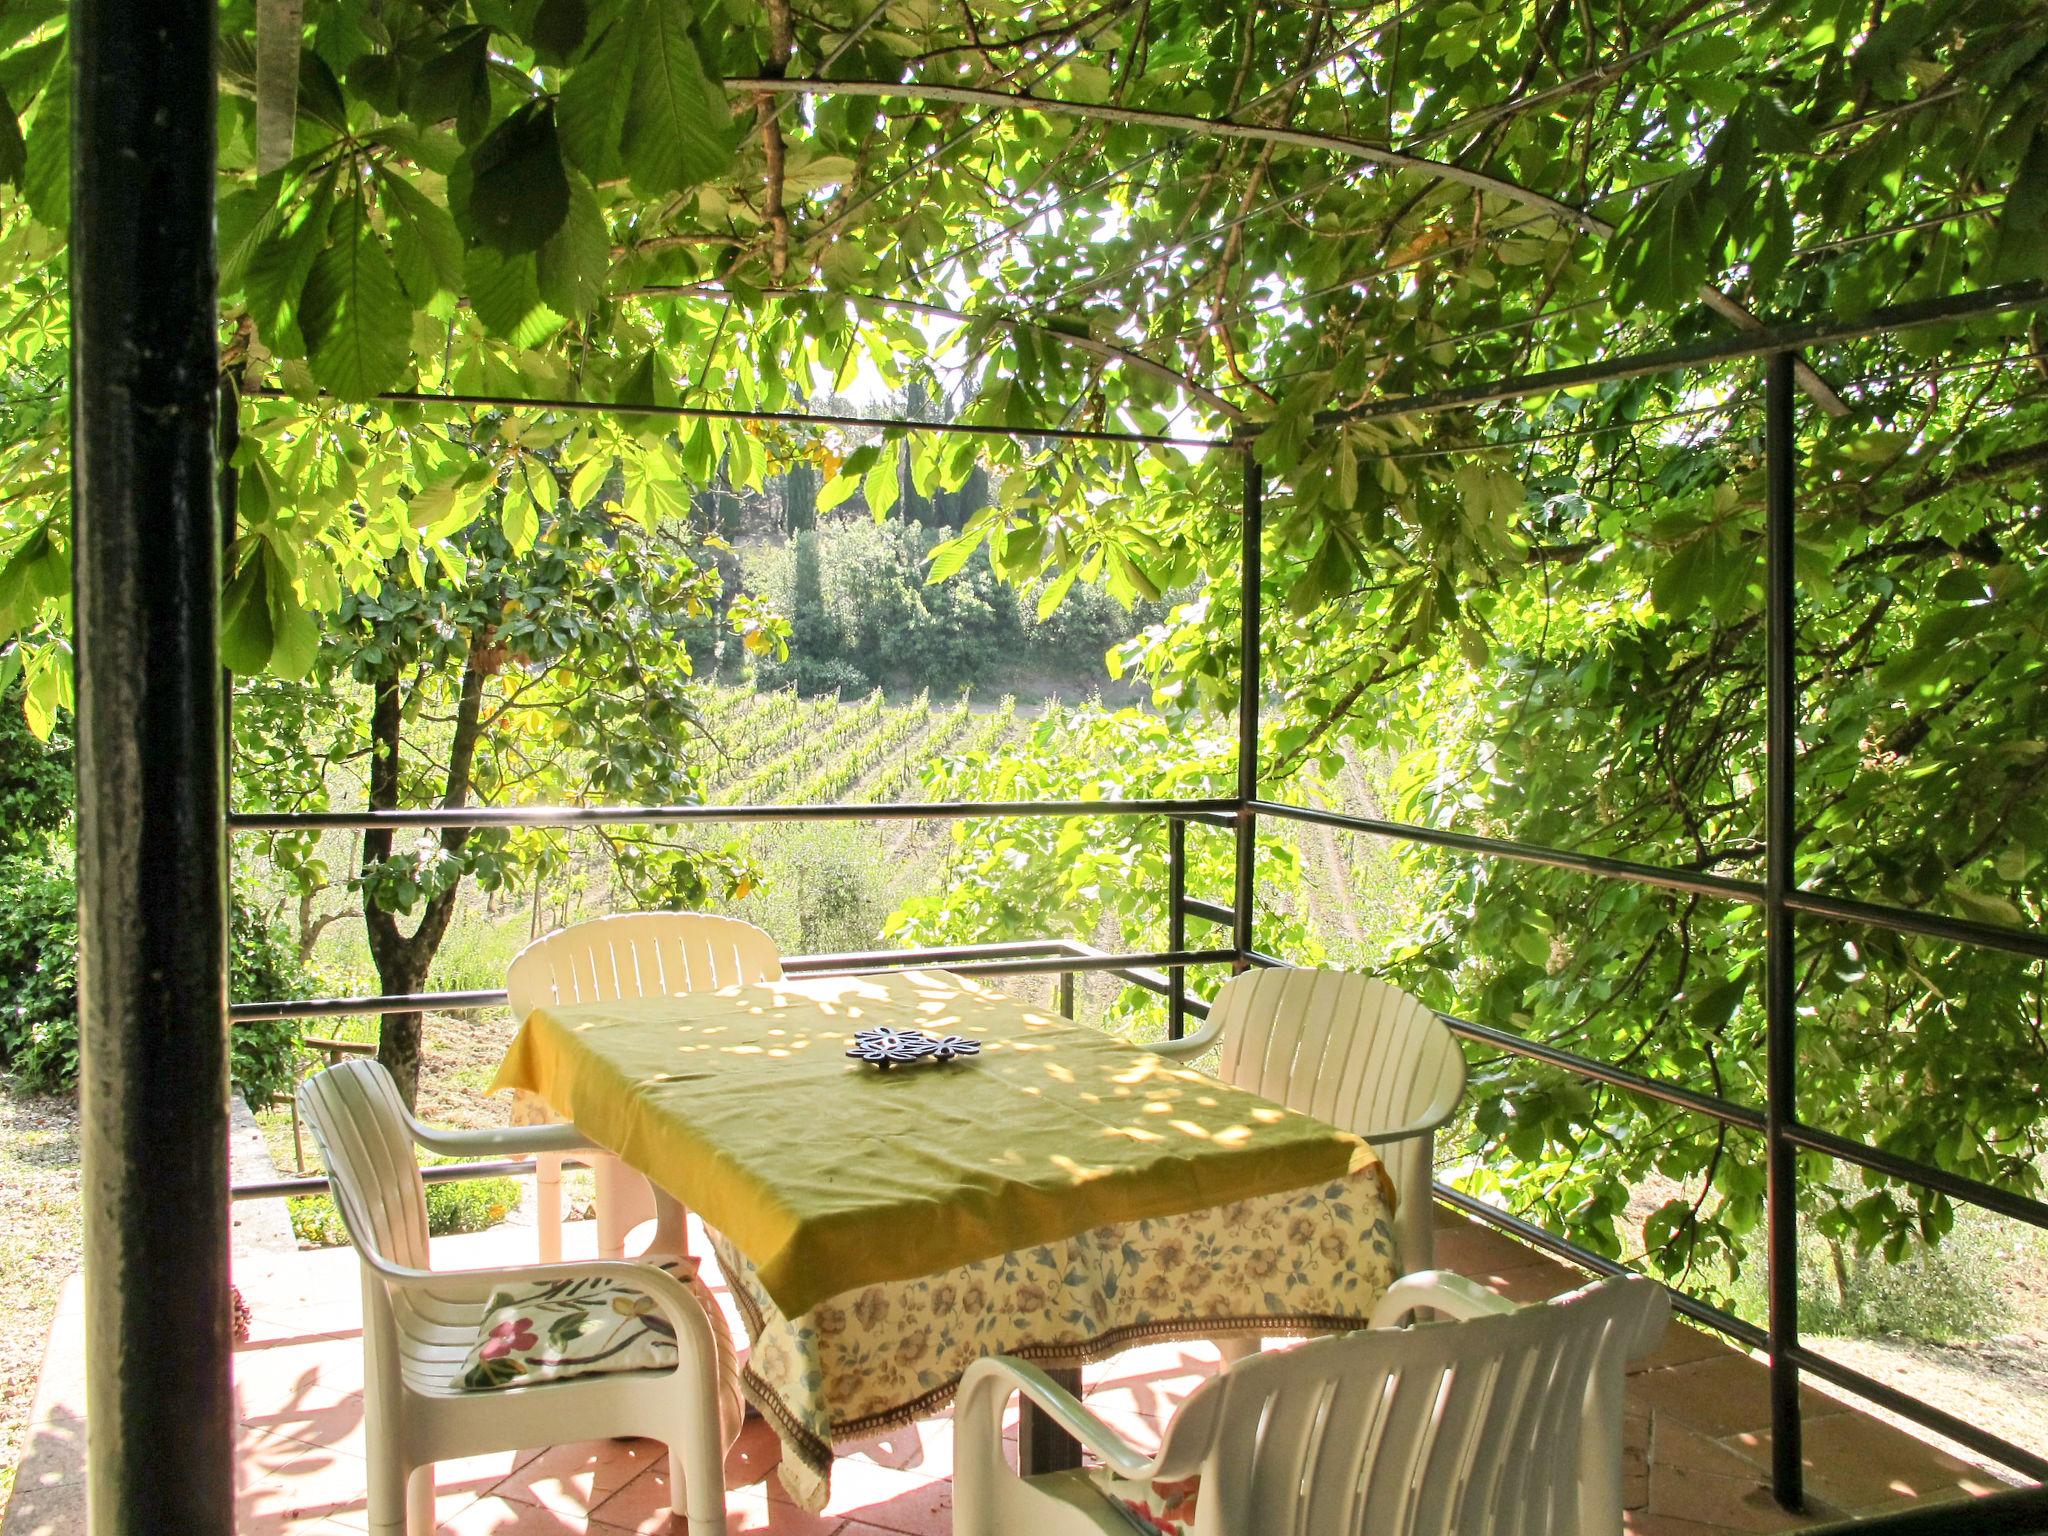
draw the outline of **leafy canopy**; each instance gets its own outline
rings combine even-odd
[[[1448,515],[1438,477],[1408,483],[1374,458],[1399,443],[1483,437],[1468,418],[1326,431],[1319,412],[1729,324],[1724,311],[1804,316],[2048,272],[2048,129],[2042,126],[2043,9],[2013,0],[1894,7],[1875,23],[1859,4],[1778,4],[1731,17],[1699,2],[1647,13],[1615,0],[1575,7],[1467,0],[1351,9],[1176,3],[789,6],[664,0],[333,0],[314,11],[297,51],[259,48],[262,3],[224,7],[219,250],[229,355],[247,381],[294,397],[244,408],[288,434],[267,456],[286,494],[265,583],[275,604],[334,612],[341,588],[374,582],[382,545],[429,543],[463,502],[464,469],[413,442],[465,413],[435,406],[416,434],[384,434],[335,458],[305,446],[360,419],[336,403],[396,388],[617,402],[787,407],[828,378],[946,367],[969,374],[977,421],[1259,429],[1264,461],[1291,490],[1278,534],[1303,559],[1295,607],[1388,562],[1418,576],[1406,615],[1421,632],[1461,625],[1456,590],[1513,552],[1512,491],[1471,527]],[[992,457],[1034,470],[970,538],[996,538],[1002,563],[1149,595],[1190,578],[1211,541],[1202,510],[1231,489],[1217,461],[1005,443]],[[61,240],[69,173],[63,6],[25,0],[0,34],[0,167],[13,396],[46,400],[62,381]],[[16,490],[0,604],[43,718],[62,703],[63,413],[19,420],[0,471]],[[728,450],[741,484],[766,468],[724,424],[698,421],[646,465],[652,485],[701,480]],[[965,480],[974,443],[926,436],[917,441],[919,488]],[[632,423],[581,419],[571,457],[599,460],[627,445]],[[282,613],[281,670],[304,661],[303,629]]]

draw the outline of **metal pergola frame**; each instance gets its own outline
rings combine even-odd
[[[1165,817],[1169,835],[1168,948],[1119,956],[1066,940],[790,958],[791,972],[844,973],[940,962],[977,975],[1054,974],[1106,971],[1165,996],[1172,1035],[1202,1006],[1186,992],[1189,966],[1284,964],[1256,949],[1254,864],[1261,817],[1281,818],[1753,905],[1766,915],[1766,1103],[1759,1109],[1637,1074],[1476,1022],[1448,1020],[1463,1038],[1760,1134],[1766,1147],[1769,1323],[1762,1329],[1681,1294],[1677,1307],[1769,1357],[1775,1496],[1790,1509],[1803,1504],[1798,1380],[1807,1371],[2036,1478],[2048,1478],[2048,1461],[1810,1350],[1796,1319],[1797,1157],[1813,1151],[2047,1227],[2047,1204],[1809,1126],[1798,1118],[1793,922],[1801,914],[2048,959],[2044,935],[1827,895],[1796,883],[1795,371],[1804,347],[2048,303],[2039,281],[1657,352],[1431,396],[1376,403],[1343,419],[1419,415],[1746,358],[1761,358],[1766,390],[1767,773],[1765,879],[1756,883],[1272,802],[1258,792],[1263,478],[1243,433],[1225,441],[1068,430],[1058,435],[1244,453],[1237,792],[1211,799],[862,805],[522,808],[234,815],[225,812],[225,692],[216,643],[221,559],[213,229],[215,15],[210,0],[74,0],[73,382],[78,678],[80,981],[92,1530],[226,1533],[232,1527],[234,1434],[229,1381],[228,1202],[317,1189],[320,1180],[229,1187],[226,1161],[228,1020],[501,1006],[503,993],[477,992],[226,1004],[226,836],[280,830],[1074,816]],[[1186,892],[1186,828],[1227,826],[1235,841],[1235,897],[1228,908]],[[411,394],[413,403],[809,419],[808,413],[724,412],[633,404]],[[1556,1234],[1439,1184],[1439,1198],[1601,1273],[1618,1266]],[[1971,1505],[1973,1530],[2048,1530],[2048,1499],[2037,1487]],[[1053,435],[966,423],[845,423],[1010,437]],[[1188,917],[1229,929],[1228,946],[1189,948]],[[1919,1511],[1858,1527],[1932,1530]],[[437,1179],[517,1169],[513,1162],[448,1168]]]

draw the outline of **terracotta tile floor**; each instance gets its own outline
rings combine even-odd
[[[1801,1518],[1777,1510],[1765,1488],[1769,1449],[1764,1368],[1691,1327],[1674,1324],[1661,1348],[1631,1378],[1626,1479],[1629,1531],[1640,1536],[1685,1536],[1784,1531],[1825,1520],[1988,1491],[1998,1485],[1974,1468],[1819,1393],[1811,1394],[1806,1440],[1813,1508]],[[241,1263],[236,1279],[255,1316],[251,1340],[234,1358],[241,1434],[238,1529],[245,1536],[333,1536],[365,1528],[358,1275],[352,1253],[335,1250],[270,1256]],[[651,1443],[601,1441],[442,1463],[438,1473],[440,1530],[450,1536],[600,1536],[669,1531],[665,1460]],[[834,1473],[834,1500],[821,1517],[796,1510],[773,1475],[779,1447],[760,1421],[750,1421],[729,1462],[731,1532],[879,1536],[950,1531],[951,1420],[940,1417],[847,1450]],[[84,1536],[81,1288],[74,1277],[53,1328],[27,1448],[3,1536]],[[1133,1350],[1088,1371],[1090,1402],[1108,1421],[1138,1438],[1155,1437],[1177,1403],[1217,1365],[1209,1346],[1168,1343]],[[1438,1261],[1519,1299],[1538,1299],[1574,1286],[1584,1277],[1496,1233],[1445,1212]],[[530,1258],[530,1227],[436,1241],[437,1264],[459,1268]],[[569,1227],[569,1256],[588,1255],[595,1233],[588,1222]]]

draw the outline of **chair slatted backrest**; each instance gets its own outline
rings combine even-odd
[[[726,917],[694,913],[650,912],[614,915],[571,925],[532,942],[514,959],[507,975],[508,1004],[516,1020],[522,1021],[537,1008],[551,1005],[677,995],[780,979],[783,973],[776,944],[766,933],[752,924]]]
[[[373,1060],[352,1057],[306,1078],[297,1091],[302,1114],[312,1130],[331,1178],[335,1200],[354,1244],[389,1263],[416,1269],[429,1268],[427,1215],[424,1188],[402,1102],[387,1070]]]
[[[431,1270],[424,1185],[414,1154],[415,1141],[402,1102],[386,1069],[373,1060],[347,1060],[304,1080],[298,1098],[329,1171],[337,1204],[358,1252],[407,1269]],[[388,1287],[370,1271],[365,1260],[365,1364],[371,1381],[405,1381],[420,1392],[447,1393],[452,1366],[461,1361],[476,1338],[478,1309],[465,1285]]]
[[[1275,968],[1246,971],[1221,986],[1209,1017],[1222,1025],[1220,1078],[1345,1129],[1363,1133],[1409,1122],[1439,1099],[1454,1100],[1465,1081],[1465,1059],[1456,1039],[1424,1003],[1377,978],[1339,971]],[[1408,1189],[1406,1162],[1420,1150],[1412,1139],[1378,1149],[1398,1189]]]
[[[1202,1474],[1196,1536],[1255,1530],[1268,1536],[1617,1536],[1621,1529],[1620,1442],[1624,1366],[1656,1341],[1668,1314],[1668,1300],[1654,1281],[1631,1277],[1600,1282],[1557,1301],[1471,1321],[1355,1333],[1246,1359],[1206,1383],[1180,1407],[1163,1445],[1162,1479]]]

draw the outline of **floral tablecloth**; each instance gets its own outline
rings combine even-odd
[[[786,1451],[779,1474],[792,1497],[813,1513],[827,1503],[834,1443],[857,1440],[930,1414],[951,1398],[967,1365],[985,1355],[1008,1354],[1064,1366],[1098,1359],[1141,1341],[1241,1333],[1300,1335],[1360,1328],[1396,1273],[1389,1186],[1376,1161],[1340,1179],[1177,1216],[1118,1223],[914,1280],[864,1286],[835,1296],[791,1320],[776,1310],[747,1259],[716,1231],[709,1232],[715,1253],[745,1319],[753,1345],[743,1374],[744,1391],[777,1430]]]

